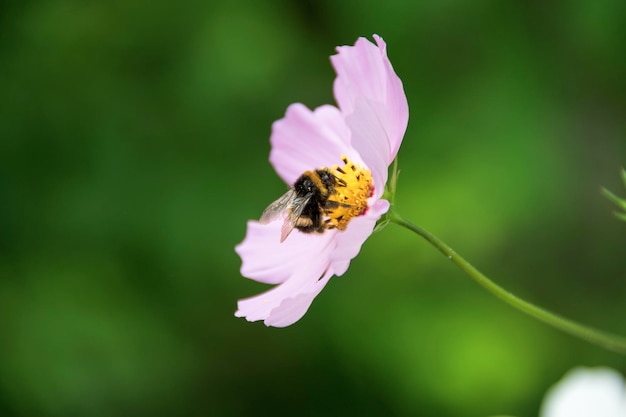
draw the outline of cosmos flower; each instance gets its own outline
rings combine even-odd
[[[301,104],[294,104],[288,107],[284,118],[277,121],[272,125],[270,162],[287,185],[292,187],[305,172],[314,174],[320,167],[333,173],[339,183],[327,202],[334,210],[323,211],[322,229],[306,234],[289,222],[289,210],[264,222],[248,221],[245,240],[235,248],[242,260],[241,274],[249,279],[276,286],[265,293],[239,301],[235,315],[253,321],[263,320],[267,326],[286,327],[299,320],[333,275],[343,275],[382,215],[388,211],[390,203],[382,198],[388,174],[388,168],[398,152],[408,123],[408,106],[402,84],[387,57],[385,41],[374,34],[375,45],[364,38],[359,38],[354,46],[339,46],[331,62],[337,74],[334,84],[334,94],[339,107],[324,105],[312,110]],[[314,229],[314,221],[302,217],[297,223]],[[296,198],[293,187],[285,196],[282,207],[286,207],[287,201]]]
[[[540,417],[626,417],[626,388],[624,380],[620,374],[608,368],[576,368],[571,371],[556,385],[548,392],[542,406]]]

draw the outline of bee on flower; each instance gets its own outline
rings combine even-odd
[[[349,265],[373,230],[377,221],[389,210],[389,202],[382,198],[388,176],[387,172],[399,149],[408,123],[408,106],[402,84],[387,57],[385,41],[374,34],[375,45],[364,38],[359,38],[354,46],[339,46],[331,62],[337,74],[334,84],[334,93],[338,106],[324,105],[312,110],[301,104],[289,105],[284,118],[273,123],[270,140],[272,147],[269,160],[278,174],[289,187],[286,193],[267,207],[259,221],[249,221],[245,240],[235,248],[242,260],[241,274],[248,278],[276,286],[265,293],[239,301],[235,315],[251,321],[263,320],[267,326],[285,327],[299,320],[333,275],[339,276],[345,273]]]
[[[373,194],[373,189],[371,177],[368,172],[358,168],[343,155],[342,159],[345,164],[343,168],[336,166],[332,169],[322,168],[312,171],[306,171],[294,184],[292,188],[267,208],[261,216],[260,223],[266,224],[278,217],[284,217],[284,221],[281,231],[281,244],[295,228],[304,233],[316,232],[321,233],[329,229],[345,230],[349,221],[354,217],[364,214],[367,209],[367,198]]]

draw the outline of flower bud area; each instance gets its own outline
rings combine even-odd
[[[336,165],[333,167],[332,172],[336,179],[334,188],[328,198],[324,213],[328,217],[326,222],[329,228],[335,228],[341,230],[345,230],[350,220],[355,217],[365,214],[368,208],[367,203],[367,199],[373,195],[374,189],[372,177],[370,171],[355,164],[343,154],[342,159],[345,165],[340,167]]]

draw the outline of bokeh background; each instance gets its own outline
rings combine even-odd
[[[489,295],[420,238],[394,225],[370,237],[344,277],[333,278],[303,319],[291,328],[275,329],[233,317],[237,299],[259,293],[267,287],[239,276],[240,261],[232,248],[245,237],[245,225],[286,189],[267,162],[271,125],[293,101],[313,107],[332,102],[333,71],[328,60],[335,47],[378,32],[387,42],[390,59],[403,81],[410,106],[410,123],[400,154],[399,212],[443,239],[490,277],[516,294],[569,317],[617,333],[626,334],[626,225],[612,216],[613,207],[600,193],[601,185],[625,196],[618,172],[626,163],[626,3],[614,1],[298,1],[50,1],[1,2],[0,16],[0,416],[485,416],[499,414],[536,417],[543,394],[574,365],[608,365],[626,374],[626,358],[565,335],[518,312]]]

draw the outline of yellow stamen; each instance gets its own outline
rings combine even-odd
[[[331,171],[332,171],[336,178],[334,189],[328,199],[327,209],[325,213],[328,217],[327,222],[331,228],[333,227],[344,231],[349,221],[353,218],[363,214],[367,211],[367,199],[372,196],[374,190],[372,177],[370,171],[354,164],[343,154],[342,159],[345,165],[341,167],[335,165]]]

